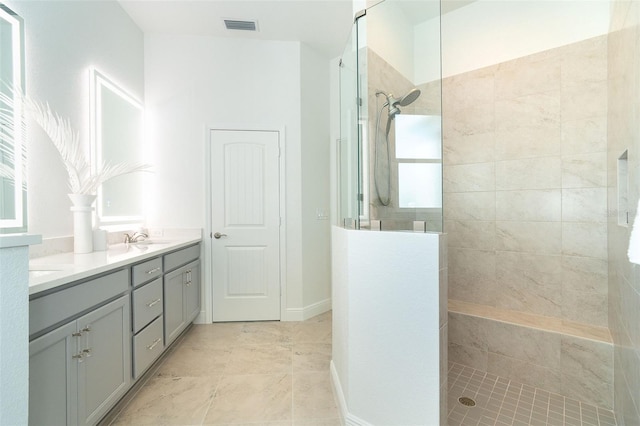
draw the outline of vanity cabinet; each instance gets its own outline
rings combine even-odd
[[[132,302],[133,352],[133,375],[134,379],[139,378],[146,370],[161,354],[164,348],[163,331],[163,293],[162,278],[157,278],[151,282],[147,283],[137,288],[133,292]],[[161,257],[156,260],[161,266]],[[134,278],[136,266],[133,266]]]
[[[166,271],[170,268],[178,268],[170,272],[165,273],[164,282],[164,331],[165,345],[169,345],[197,316],[200,310],[200,289],[201,267],[199,258],[200,252],[200,245],[195,245],[179,251],[165,255],[164,263]]]
[[[29,370],[29,425],[69,425],[80,426],[97,424],[161,355],[165,349],[200,313],[200,244],[196,243],[186,247],[122,265],[115,269],[33,294],[29,302]]]
[[[29,425],[95,425],[127,391],[131,383],[130,308],[129,294],[121,297],[47,333],[30,342],[29,415]]]

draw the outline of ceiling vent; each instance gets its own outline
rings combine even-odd
[[[242,20],[230,19],[224,18],[224,21],[226,29],[231,30],[255,31],[258,31],[258,24],[256,20]]]

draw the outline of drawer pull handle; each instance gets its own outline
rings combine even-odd
[[[79,354],[72,355],[72,359],[77,359],[79,363],[80,362],[83,362],[84,354],[82,353],[77,353]]]
[[[146,306],[150,308],[154,306],[160,302],[161,302],[161,299],[159,298],[146,304]]]
[[[161,338],[157,338],[151,345],[147,346],[148,351],[149,350],[152,350],[160,343],[162,339]]]
[[[154,268],[150,270],[146,271],[146,274],[150,275],[155,273],[161,271],[161,268],[159,267],[155,267],[157,268]]]

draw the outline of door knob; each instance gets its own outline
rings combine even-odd
[[[226,237],[227,235],[228,234],[224,234],[222,233],[217,232],[213,234],[214,238],[219,239],[222,237]]]

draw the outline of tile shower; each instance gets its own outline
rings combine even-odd
[[[609,409],[613,409],[613,346],[608,329],[607,214],[607,36],[602,36],[443,79],[443,170],[445,230],[449,235],[449,360]]]

